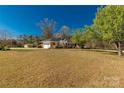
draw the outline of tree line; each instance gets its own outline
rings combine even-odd
[[[118,55],[121,56],[122,54],[123,45],[124,41],[124,6],[115,5],[117,6],[115,6],[109,5],[107,6],[102,6],[97,9],[97,12],[95,17],[93,20],[93,24],[91,25],[80,28],[78,28],[74,30],[71,29],[67,26],[62,26],[59,31],[59,32],[56,33],[54,32],[56,28],[56,23],[54,20],[50,20],[47,18],[44,19],[39,22],[38,25],[40,29],[42,34],[40,37],[36,36],[21,35],[21,36],[16,39],[17,43],[21,45],[22,44],[29,43],[34,44],[34,46],[38,44],[39,41],[52,38],[66,39],[67,40],[73,44],[78,48],[92,48],[109,49],[115,49],[118,51]],[[4,39],[1,39],[1,47],[7,46],[5,45],[7,44],[3,44],[2,41],[5,41],[5,37]],[[14,41],[13,39],[12,44]]]
[[[91,45],[92,43],[94,48],[94,44],[96,46],[102,45],[105,46],[106,43],[107,46],[111,46],[110,48],[114,47],[118,51],[118,55],[121,56],[122,54],[122,48],[124,47],[122,47],[124,43],[124,6],[116,6],[118,5],[114,6],[110,5],[108,6],[103,6],[99,8],[98,8],[95,19],[93,20],[93,24],[91,26],[87,26],[83,28],[84,30],[79,31],[81,30],[76,31],[72,37],[72,41],[75,43],[79,44],[80,45],[84,43],[90,42]]]

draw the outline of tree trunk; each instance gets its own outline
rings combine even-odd
[[[121,44],[122,43],[118,42],[118,55],[121,56],[122,56],[122,53]]]
[[[118,43],[113,43],[113,46],[114,44],[116,51],[118,48]]]

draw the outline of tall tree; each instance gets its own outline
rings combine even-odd
[[[83,38],[83,34],[82,29],[78,29],[74,31],[71,37],[71,42],[74,44],[76,44],[76,46],[81,47],[81,44],[82,46],[84,42]]]
[[[60,32],[60,33],[62,37],[60,38],[68,40],[70,36],[70,28],[69,27],[64,25],[64,26],[61,27]]]
[[[98,33],[94,30],[92,25],[90,26],[85,26],[83,29],[83,38],[84,38],[86,42],[91,40],[94,39],[99,39]]]
[[[43,34],[43,37],[46,39],[52,38],[53,34],[54,29],[55,31],[56,22],[54,20],[50,20],[47,18],[45,18],[41,21],[40,21],[38,25],[39,25],[41,30]]]
[[[95,48],[97,44],[97,41],[101,40],[100,39],[99,34],[94,30],[92,25],[90,26],[86,26],[83,28],[83,32],[82,36],[83,34],[82,39],[85,43],[89,43],[91,46],[91,48]]]
[[[118,51],[118,55],[120,56],[122,55],[121,42],[123,42],[124,40],[124,6],[106,6],[104,7],[100,7],[97,12],[96,17],[94,21],[94,26],[95,30],[96,30],[100,33],[101,37],[104,41],[114,42],[116,45]]]

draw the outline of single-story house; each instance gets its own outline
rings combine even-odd
[[[46,49],[52,48],[56,46],[56,41],[41,41],[43,42],[42,45],[43,48]]]
[[[65,48],[66,47],[68,43],[67,40],[64,40],[52,38],[53,39],[49,39],[42,41],[42,48],[46,49],[53,48]]]

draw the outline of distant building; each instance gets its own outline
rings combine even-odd
[[[42,48],[46,49],[53,48],[67,48],[68,42],[67,40],[64,40],[52,38],[53,39],[49,39],[42,41],[42,42],[41,44]]]
[[[55,48],[56,48],[56,43],[58,42],[54,41],[43,41],[42,46],[44,49]]]

